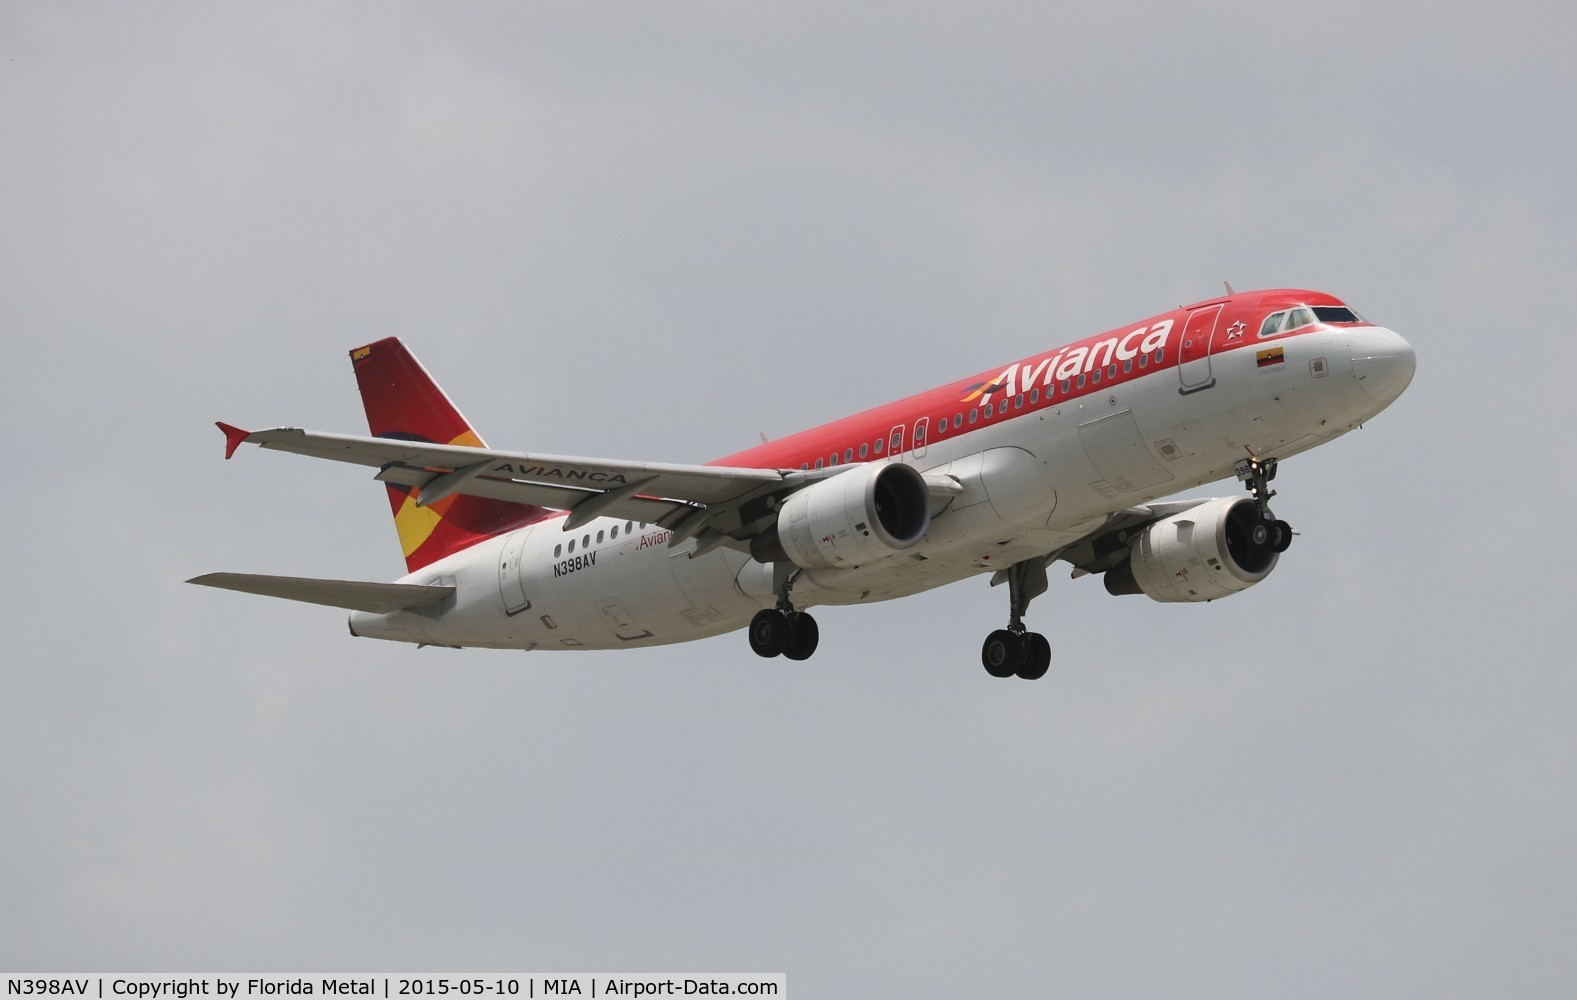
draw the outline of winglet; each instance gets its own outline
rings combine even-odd
[[[225,434],[226,442],[225,459],[229,460],[240,445],[250,436],[250,432],[223,422],[216,422],[216,426]]]

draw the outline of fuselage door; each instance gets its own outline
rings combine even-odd
[[[1224,304],[1216,304],[1193,311],[1188,317],[1181,338],[1178,369],[1181,382],[1181,391],[1185,394],[1209,388],[1215,383],[1211,373],[1210,353],[1211,341]]]
[[[513,615],[530,608],[532,604],[528,591],[525,572],[522,564],[527,541],[532,530],[528,527],[514,532],[506,541],[500,557],[499,584],[501,597],[507,615]]]
[[[925,456],[927,448],[927,441],[929,421],[929,416],[920,418],[913,426],[912,443],[913,457],[917,459]]]

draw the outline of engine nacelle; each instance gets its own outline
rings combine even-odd
[[[924,479],[913,467],[896,462],[858,466],[789,495],[780,507],[775,540],[783,555],[803,569],[846,568],[883,558],[916,544],[930,526],[930,495]]]
[[[1217,499],[1150,524],[1130,544],[1130,558],[1105,574],[1106,589],[1114,595],[1142,593],[1159,602],[1202,602],[1229,596],[1262,581],[1272,571],[1280,556],[1269,539],[1255,540],[1256,528],[1264,523],[1252,500],[1243,497]]]

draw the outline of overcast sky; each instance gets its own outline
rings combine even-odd
[[[5,361],[6,646],[0,679],[0,968],[19,970],[785,971],[795,996],[1571,997],[1577,984],[1577,694],[1571,602],[1577,474],[1570,319],[1577,268],[1577,92],[1571,4],[1159,3],[1036,9],[1030,4],[72,4],[0,1],[0,325]],[[890,605],[820,611],[822,647],[810,662],[759,661],[739,634],[667,649],[575,654],[435,650],[349,638],[341,612],[184,586],[198,572],[228,570],[385,580],[402,571],[382,489],[355,468],[252,450],[225,464],[215,421],[360,433],[365,426],[345,350],[388,334],[404,337],[495,446],[694,463],[1217,293],[1224,278],[1240,289],[1289,285],[1329,290],[1414,343],[1420,364],[1412,389],[1364,430],[1282,466],[1276,510],[1303,533],[1267,583],[1211,606],[1166,607],[1058,573],[1028,617],[1055,649],[1044,681],[993,682],[978,665],[982,636],[1005,621],[1008,595],[979,579]]]

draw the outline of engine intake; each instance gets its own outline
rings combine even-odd
[[[1277,564],[1279,554],[1260,528],[1265,524],[1255,504],[1249,498],[1220,498],[1152,523],[1131,541],[1129,558],[1105,574],[1106,590],[1115,595],[1142,593],[1159,602],[1204,602],[1235,594],[1263,580]]]
[[[764,562],[784,557],[803,569],[846,568],[887,557],[917,543],[930,526],[930,496],[924,478],[913,467],[898,463],[863,465],[818,482],[790,495],[781,505],[773,535],[758,539],[752,546],[753,556]]]

